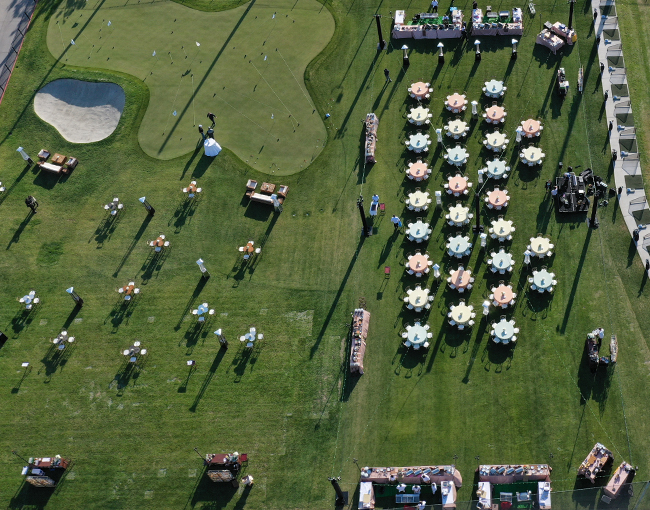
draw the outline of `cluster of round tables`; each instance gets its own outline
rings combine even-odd
[[[516,338],[515,333],[518,333],[519,329],[515,327],[515,320],[507,320],[503,316],[499,322],[492,324],[493,328],[490,333],[495,343],[500,343],[507,344],[511,342],[516,342]]]
[[[512,221],[500,218],[496,220],[492,220],[492,227],[490,227],[489,232],[493,239],[498,239],[500,243],[510,239],[512,234],[516,231]]]
[[[531,286],[532,290],[536,290],[541,293],[553,291],[553,287],[557,282],[554,280],[555,274],[548,271],[548,270],[544,268],[538,271],[533,271],[533,276],[529,279],[529,283],[532,279],[532,284]]]
[[[489,149],[495,152],[499,152],[505,150],[507,145],[509,141],[503,133],[497,131],[487,134],[486,138],[483,143]]]
[[[410,274],[414,274],[417,276],[421,276],[429,272],[432,261],[429,260],[429,256],[426,254],[417,253],[414,255],[410,255],[406,263],[406,271]]]
[[[415,241],[419,243],[424,241],[428,239],[431,233],[431,229],[429,228],[429,224],[419,220],[415,222],[408,224],[407,234],[409,241]]]
[[[470,254],[472,246],[468,236],[458,235],[454,237],[451,237],[446,245],[447,250],[449,255],[458,258],[462,258]]]
[[[494,190],[489,192],[485,200],[488,205],[488,208],[492,209],[493,208],[499,210],[502,208],[507,206],[510,198],[507,194],[507,190],[502,190],[495,188]]]
[[[534,119],[528,119],[521,122],[523,132],[526,137],[531,138],[535,137],[540,135],[543,128],[540,122]]]
[[[530,245],[527,246],[527,249],[535,256],[542,258],[552,255],[552,248],[554,248],[554,245],[550,243],[550,239],[540,236],[530,239]]]
[[[408,209],[418,212],[422,210],[427,210],[431,200],[429,197],[429,193],[417,190],[408,195],[407,199],[404,201]]]
[[[407,289],[407,296],[404,301],[408,309],[412,309],[417,312],[421,312],[424,308],[430,308],[429,302],[432,297],[430,299],[429,292],[430,292],[428,288],[422,288],[418,285],[415,289]]]
[[[507,89],[508,88],[504,86],[503,81],[493,80],[489,80],[491,81],[486,82],[483,91],[487,97],[498,98],[502,96]]]
[[[486,110],[484,117],[488,123],[496,124],[505,122],[505,118],[507,114],[504,107],[496,105],[493,105]]]
[[[459,204],[455,206],[450,207],[448,216],[446,214],[446,218],[449,224],[453,226],[462,226],[468,224],[473,215],[469,213],[469,208]]]
[[[428,146],[432,143],[430,142],[428,134],[417,133],[409,136],[409,139],[404,143],[407,145],[408,149],[417,153],[428,150]]]
[[[409,89],[409,93],[414,99],[420,100],[425,99],[429,94],[433,92],[433,89],[429,88],[429,84],[424,82],[414,82]]]
[[[448,136],[458,140],[461,137],[465,137],[469,129],[467,123],[459,119],[450,121],[448,125],[444,127]]]
[[[507,165],[505,161],[500,160],[496,159],[488,162],[486,169],[485,169],[490,177],[494,179],[507,178],[508,174],[506,173],[511,169]]]
[[[494,287],[491,289],[492,293],[490,297],[494,306],[505,308],[510,305],[514,304],[514,300],[516,295],[513,291],[512,286],[501,283],[498,287]]]
[[[426,162],[419,161],[415,163],[409,163],[409,167],[407,171],[407,175],[409,179],[417,181],[421,181],[428,178],[431,172]]]
[[[452,194],[457,197],[464,194],[468,194],[468,189],[472,184],[468,182],[468,178],[459,174],[454,175],[456,176],[449,177],[448,182],[444,186],[446,189],[448,194]]]
[[[523,163],[529,166],[537,165],[541,164],[545,155],[540,148],[531,146],[521,150],[520,157]]]
[[[447,153],[443,156],[447,161],[449,163],[456,166],[461,166],[467,163],[469,155],[468,151],[464,147],[459,146],[448,149]]]
[[[417,125],[428,124],[431,116],[429,113],[429,109],[421,106],[415,107],[417,108],[412,108],[407,116],[409,122]]]
[[[487,263],[491,265],[491,270],[494,274],[498,271],[501,274],[505,274],[506,271],[509,272],[513,271],[514,260],[511,254],[506,252],[501,248],[498,253],[492,252],[491,255],[492,258]]]

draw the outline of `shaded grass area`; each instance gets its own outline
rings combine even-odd
[[[539,3],[513,63],[508,39],[485,40],[481,63],[474,62],[474,48],[459,41],[445,42],[447,64],[438,67],[433,43],[411,41],[411,67],[404,72],[396,46],[377,54],[372,13],[386,15],[394,6],[360,0],[327,3],[338,25],[333,41],[307,68],[305,81],[321,113],[329,112],[327,146],[305,171],[282,179],[291,188],[282,214],[241,200],[247,178],[266,178],[227,150],[212,161],[196,151],[170,161],[153,160],[141,151],[136,136],[149,99],[147,86],[129,76],[73,67],[44,55],[48,3],[41,5],[0,112],[0,158],[9,163],[1,176],[8,189],[2,197],[4,257],[0,261],[0,327],[12,334],[0,351],[0,442],[8,474],[0,480],[0,501],[10,508],[51,506],[119,508],[331,508],[333,493],[325,476],[341,474],[344,490],[356,491],[357,465],[455,463],[465,478],[458,500],[471,500],[475,462],[549,462],[554,468],[554,503],[561,508],[586,508],[598,505],[599,493],[576,481],[576,469],[596,440],[648,473],[647,375],[648,292],[641,268],[614,200],[599,212],[600,230],[588,231],[583,217],[557,216],[543,187],[556,173],[560,162],[611,177],[600,96],[588,92],[596,88],[597,64],[592,62],[593,32],[565,55],[554,57],[532,44],[541,19],[565,19],[567,6]],[[490,344],[485,321],[463,334],[445,326],[446,308],[460,296],[428,279],[437,296],[427,317],[433,333],[429,353],[405,352],[398,332],[417,317],[403,308],[404,289],[417,281],[400,272],[406,255],[415,249],[388,221],[393,212],[411,221],[402,201],[416,186],[404,178],[403,167],[412,156],[401,149],[409,132],[407,85],[422,79],[434,83],[433,124],[439,128],[449,117],[443,110],[444,95],[458,90],[479,101],[482,83],[494,77],[507,79],[507,133],[526,117],[541,117],[545,127],[540,144],[548,158],[541,169],[519,166],[513,146],[504,155],[514,169],[506,186],[514,200],[505,214],[518,228],[510,248],[518,264],[510,280],[520,296],[512,315],[521,331],[516,349]],[[68,76],[118,82],[128,94],[121,126],[107,139],[92,145],[70,145],[34,115],[30,100],[44,81]],[[74,467],[56,492],[40,493],[23,486],[12,448],[27,456],[59,454],[74,458]],[[250,454],[247,470],[257,482],[250,492],[208,484],[193,446],[202,453],[238,450]],[[551,237],[558,253],[546,263],[560,281],[551,300],[528,293],[522,253],[530,237],[540,232]],[[349,378],[344,358],[350,313],[363,296],[372,315],[364,377]],[[14,149],[25,142],[75,156],[82,162],[69,177],[58,180],[24,167]],[[621,352],[614,371],[594,377],[584,366],[584,334],[599,325],[618,335]],[[359,168],[361,121],[369,110],[380,115],[378,164]],[[462,297],[478,308],[498,279],[487,270],[485,253],[475,248],[466,263],[478,277],[474,290]],[[356,197],[379,193],[388,213],[374,221],[375,235],[361,242]],[[426,214],[435,231],[425,247],[446,274],[455,264],[443,253],[450,230],[438,210]],[[585,67],[585,95],[573,91],[562,103],[554,91],[554,70],[565,66],[574,83],[580,61]],[[474,183],[486,156],[480,143],[485,124],[471,122],[467,174]],[[151,352],[138,370],[128,369],[120,352],[138,338]],[[64,358],[54,358],[48,340],[65,327],[79,339]],[[450,169],[432,146],[432,178],[420,187],[439,190]],[[194,176],[204,189],[202,199],[190,212],[183,204],[180,189]],[[134,279],[142,290],[136,302],[124,309],[114,289]],[[36,313],[26,315],[15,300],[33,287],[43,299]],[[238,337],[254,324],[266,337],[252,352],[242,349]],[[172,244],[164,259],[153,259],[146,242],[164,232]],[[126,204],[118,223],[109,223],[101,206],[116,195]],[[262,247],[261,258],[244,265],[236,248],[251,239]],[[201,328],[188,312],[204,300],[218,312]],[[31,193],[40,201],[39,214],[27,220],[23,198]],[[213,277],[202,284],[194,261],[202,257]],[[590,11],[576,17],[578,34],[589,34]],[[221,352],[212,331],[224,329],[231,348]],[[71,285],[86,300],[78,310],[64,290]],[[157,213],[150,219],[136,199],[145,194]],[[411,3],[408,13],[427,10],[428,1]],[[388,68],[395,81],[385,85],[382,69]],[[25,425],[42,422],[47,415],[47,431]],[[625,499],[621,507],[634,509],[637,499]],[[196,359],[198,368],[190,373],[185,360]],[[497,215],[481,209],[483,224]],[[30,373],[19,368],[22,361],[32,362]]]

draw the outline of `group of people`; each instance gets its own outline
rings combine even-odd
[[[202,137],[205,142],[206,137],[207,138],[214,138],[214,132],[215,120],[216,116],[212,113],[208,112],[207,114],[207,118],[211,121],[212,125],[208,128],[207,133],[206,135],[204,132],[202,124],[198,126],[198,130]]]

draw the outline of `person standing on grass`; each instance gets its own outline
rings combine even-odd
[[[393,215],[391,219],[392,224],[393,222],[394,228],[395,233],[402,225],[401,219],[398,216],[394,215]]]
[[[36,199],[32,196],[28,196],[26,200],[25,201],[26,206],[30,208],[34,214],[37,213],[36,208],[38,207],[38,203]]]
[[[392,79],[390,77],[390,71],[386,68],[385,67],[384,72],[386,78],[386,82],[392,82]]]
[[[208,112],[207,117],[212,123],[213,128],[215,124],[215,115],[213,113],[209,113]]]
[[[431,5],[433,13],[438,13],[438,0],[432,0]]]
[[[199,124],[198,129],[198,130],[203,139],[204,140],[205,140],[205,136],[204,131],[201,124],[200,126]]]

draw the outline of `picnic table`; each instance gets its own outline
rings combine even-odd
[[[541,164],[545,155],[540,148],[531,146],[521,150],[520,157],[523,163],[531,166]]]
[[[526,137],[531,138],[536,136],[540,136],[543,128],[540,122],[536,120],[531,118],[521,122],[523,132]]]
[[[407,172],[407,175],[409,179],[417,181],[421,181],[428,178],[431,172],[431,171],[428,167],[427,163],[420,161],[415,162],[417,163],[409,163],[409,168]]]
[[[124,294],[124,298],[127,302],[131,299],[131,295],[134,294],[138,294],[140,289],[135,288],[135,282],[132,281],[122,287],[117,289],[118,293],[123,294]]]
[[[506,252],[501,248],[498,253],[492,252],[491,255],[492,258],[487,261],[491,266],[491,271],[494,273],[498,272],[503,275],[506,271],[511,272],[514,264],[514,260],[511,254]]]
[[[494,179],[507,178],[507,173],[510,169],[510,167],[506,165],[506,162],[501,160],[493,160],[487,163],[487,172],[490,177]]]
[[[446,216],[449,225],[456,226],[462,226],[467,224],[472,217],[473,219],[473,214],[469,214],[469,208],[462,205],[463,204],[458,204],[455,206],[450,207],[449,212]]]
[[[450,121],[448,125],[444,127],[448,136],[453,138],[458,139],[465,136],[469,130],[467,123],[459,119],[455,119],[457,120]]]
[[[457,146],[449,149],[443,156],[447,161],[449,163],[456,166],[461,166],[467,163],[469,155],[468,151],[463,147]]]
[[[504,85],[503,81],[493,80],[485,82],[485,87],[482,89],[485,95],[492,98],[498,98],[502,96],[507,89]]]
[[[457,258],[461,258],[470,254],[472,243],[469,242],[469,236],[464,236],[459,235],[449,238],[448,242],[446,245],[447,251],[448,249],[448,254]]]
[[[415,222],[408,224],[407,234],[409,241],[415,241],[419,243],[423,241],[428,239],[431,233],[431,229],[429,228],[429,224],[419,220]]]
[[[494,190],[490,191],[485,199],[485,201],[490,209],[494,208],[498,210],[508,205],[510,197],[507,195],[507,191],[496,188]]]
[[[188,194],[188,198],[194,198],[197,192],[198,193],[199,193],[203,190],[197,186],[197,182],[194,180],[190,182],[190,183],[186,188],[182,188],[182,192],[186,193]],[[264,190],[264,186],[262,186],[262,191]]]
[[[505,122],[505,118],[507,114],[504,107],[496,105],[493,105],[487,109],[483,116],[488,123],[498,124],[499,123]]]

